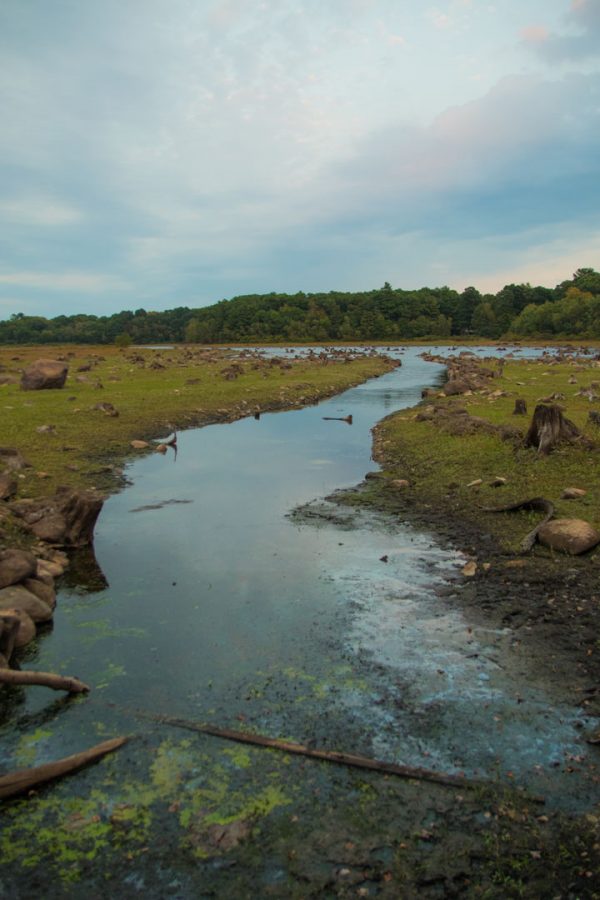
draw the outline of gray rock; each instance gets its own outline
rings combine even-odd
[[[20,585],[13,585],[0,590],[0,610],[13,609],[19,609],[28,614],[34,622],[42,622],[47,621],[52,618],[52,609],[43,601],[26,589]]]
[[[30,616],[23,610],[19,608],[8,608],[0,610],[0,616],[4,619],[14,621],[15,617],[19,622],[14,641],[14,647],[17,648],[27,645],[36,635],[36,628],[34,623]]]
[[[44,602],[53,611],[56,606],[56,592],[53,586],[37,578],[27,578],[22,583],[24,588]]]
[[[564,519],[553,519],[542,526],[538,532],[538,539],[540,543],[552,549],[572,555],[578,555],[586,552],[600,543],[600,533],[584,520]]]
[[[13,448],[4,447],[0,447],[0,465],[4,465],[4,468],[10,471],[17,471],[26,468],[30,468],[31,464],[25,459],[19,451]]]
[[[26,368],[21,379],[21,389],[26,390],[56,389],[64,387],[68,371],[68,366],[63,362],[55,360],[43,359],[39,359]]]
[[[16,494],[17,488],[17,482],[14,476],[9,472],[0,474],[0,500],[5,500],[10,499]]]
[[[0,589],[4,588],[17,583],[27,578],[35,576],[37,568],[37,559],[32,553],[15,548],[6,550],[0,553]]]

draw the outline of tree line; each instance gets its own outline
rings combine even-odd
[[[405,340],[469,336],[496,339],[503,337],[548,338],[563,337],[600,338],[600,274],[591,268],[581,268],[569,279],[552,288],[522,284],[508,284],[496,294],[482,294],[473,286],[461,292],[446,287],[412,290],[394,289],[387,281],[381,289],[362,292],[345,292],[245,295],[197,309],[184,307],[158,312],[144,310],[124,311],[108,316],[84,315],[58,316],[51,319],[17,313],[0,323],[0,344],[54,343],[127,344],[195,342],[199,343]]]

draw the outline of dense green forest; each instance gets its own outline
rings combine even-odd
[[[378,290],[354,293],[345,292],[250,295],[237,297],[198,309],[180,307],[162,312],[125,311],[109,316],[80,315],[60,316],[50,319],[18,313],[0,323],[0,344],[40,343],[124,343],[189,342],[212,343],[280,341],[342,341],[401,340],[471,336],[496,339],[501,337],[548,338],[561,337],[600,338],[600,273],[590,268],[581,268],[569,279],[551,289],[527,284],[508,284],[496,294],[482,294],[472,286],[459,293],[447,287],[412,290],[394,289],[387,283]]]

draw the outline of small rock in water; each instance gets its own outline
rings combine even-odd
[[[474,561],[470,561],[466,563],[462,570],[462,574],[467,577],[472,577],[476,574],[477,570],[477,563]]]

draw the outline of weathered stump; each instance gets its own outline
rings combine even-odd
[[[523,415],[527,414],[527,405],[525,399],[515,399],[515,406],[513,411],[513,415]]]
[[[535,409],[532,421],[524,440],[524,446],[529,447],[535,447],[540,455],[546,455],[562,441],[572,442],[581,438],[581,433],[574,423],[564,416],[560,407],[555,404],[548,405],[538,404]]]

